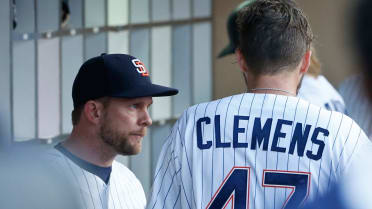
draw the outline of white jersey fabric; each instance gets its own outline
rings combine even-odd
[[[77,193],[80,194],[81,202],[81,208],[88,209],[143,209],[146,205],[146,199],[144,191],[141,184],[134,174],[127,168],[119,162],[114,161],[112,165],[112,169],[108,185],[99,177],[83,169],[59,151],[55,149],[52,149],[47,152],[46,156],[56,169],[62,172],[70,179],[75,187]]]
[[[306,74],[305,75],[302,82],[301,88],[300,88],[298,93],[298,97],[305,99],[311,103],[330,110],[334,110],[345,114],[345,103],[341,95],[337,91],[329,82],[324,76],[320,75],[316,77]]]
[[[363,79],[361,73],[350,77],[341,83],[339,90],[340,94],[342,95],[345,100],[346,104],[346,114],[356,121],[359,125],[365,132],[370,139],[372,139],[372,104],[369,100],[365,92],[363,84]]]
[[[155,173],[152,195],[147,207],[148,209],[161,208],[232,208],[279,209],[285,207],[292,208],[301,205],[305,200],[314,198],[328,190],[334,181],[339,179],[354,161],[361,161],[361,153],[372,154],[372,144],[356,123],[347,116],[335,111],[328,111],[299,98],[270,94],[259,94],[245,93],[198,105],[188,108],[174,126],[162,149]]]
[[[362,161],[353,163],[353,167],[351,168],[349,173],[340,181],[334,185],[332,190],[323,196],[313,201],[308,203],[305,207],[300,209],[327,209],[331,208],[344,209],[372,209],[372,200],[370,192],[372,185],[372,162],[369,160]]]

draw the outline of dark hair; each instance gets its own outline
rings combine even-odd
[[[355,29],[354,37],[357,49],[361,59],[363,65],[365,65],[365,71],[371,80],[372,78],[372,38],[371,40],[372,34],[372,0],[360,0],[355,11],[354,25]]]
[[[307,19],[302,10],[298,8],[296,4],[291,0],[257,0],[249,6],[242,9],[239,13],[237,21],[239,29],[239,46],[247,65],[252,73],[257,74],[276,74],[284,69],[288,70],[297,66],[306,52],[310,47],[313,37],[311,29]]]
[[[81,116],[83,110],[86,103],[83,104],[78,106],[72,111],[71,116],[73,126],[77,125],[79,123]],[[110,101],[110,97],[101,97],[103,98],[95,99],[95,100],[101,103],[102,103],[104,108],[108,108],[106,107],[108,106]]]

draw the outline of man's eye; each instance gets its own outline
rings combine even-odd
[[[138,108],[138,104],[132,104],[130,107],[135,109]]]

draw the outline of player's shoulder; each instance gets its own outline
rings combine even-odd
[[[112,170],[113,172],[118,173],[123,176],[126,176],[126,178],[132,179],[137,181],[138,180],[134,173],[128,168],[123,164],[114,160],[112,166]]]
[[[318,119],[316,121],[322,120],[337,121],[341,120],[350,123],[354,120],[352,119],[344,113],[340,111],[327,109],[323,106],[321,106],[306,99],[301,97],[297,97],[298,101],[296,103],[296,111],[299,112],[303,112],[303,110],[306,110],[306,112],[319,113]],[[292,103],[294,103],[293,100]]]
[[[342,123],[355,123],[355,121],[347,115],[344,113],[332,110],[323,109],[325,110],[323,111],[328,111],[330,114],[331,112],[330,116],[330,120],[339,120],[341,124]]]
[[[41,154],[42,158],[47,160],[54,161],[59,161],[63,159],[64,159],[64,157],[62,153],[56,149],[54,148],[56,147],[51,147]]]
[[[75,169],[79,166],[74,163],[62,153],[53,146],[41,153],[41,161],[46,165],[56,172],[60,173],[60,174],[65,176],[68,179],[72,180],[74,178],[71,174],[73,173],[70,173],[70,169]]]
[[[344,113],[336,110],[330,110],[312,103],[311,102],[304,99],[300,99],[303,101],[309,104],[310,108],[312,107],[314,108],[318,108],[320,113],[319,115],[320,119],[328,118],[328,120],[333,121],[337,121],[350,123],[354,120]]]
[[[346,138],[358,138],[360,137],[363,142],[368,144],[371,142],[370,141],[364,131],[354,119],[343,113],[336,111],[325,110],[323,111],[327,111],[331,113],[327,120],[329,121],[328,124],[330,130],[333,130],[333,134],[335,134],[336,135],[332,137],[344,138],[347,140]],[[341,147],[345,145],[343,140],[340,144]]]

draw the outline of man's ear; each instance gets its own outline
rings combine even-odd
[[[240,68],[242,72],[247,72],[248,69],[246,63],[244,59],[244,57],[241,51],[239,50],[241,49],[236,49],[235,52],[236,58]]]
[[[303,57],[301,63],[302,63],[300,69],[300,73],[303,74],[307,73],[308,70],[311,63],[311,57],[312,51],[310,50],[308,50]]]
[[[84,116],[90,123],[97,124],[99,123],[101,118],[103,114],[103,104],[102,104],[99,102],[92,100],[90,100],[85,103],[83,111],[84,115]]]

